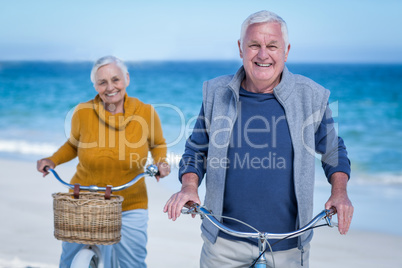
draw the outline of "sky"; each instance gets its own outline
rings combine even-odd
[[[112,1],[96,0],[34,0],[0,0],[0,61],[20,60],[69,61],[92,61],[105,55],[114,55],[126,61],[191,60],[234,60],[239,59],[237,43],[242,22],[252,13],[262,10],[269,10],[275,12],[287,22],[291,47],[288,62],[305,62],[402,63],[402,0],[339,0],[335,1],[323,0],[289,1],[253,0],[242,1],[230,0],[205,0],[201,1],[189,0],[116,0]]]

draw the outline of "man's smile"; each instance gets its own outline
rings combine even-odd
[[[255,64],[260,67],[269,67],[273,64],[266,64],[258,63],[256,62]]]

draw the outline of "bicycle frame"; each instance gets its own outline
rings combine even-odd
[[[255,264],[257,268],[261,268],[266,267],[267,263],[264,253],[266,251],[266,247],[265,243],[269,239],[283,239],[297,237],[301,235],[305,232],[316,226],[318,222],[324,219],[329,227],[333,227],[337,225],[331,221],[331,216],[336,214],[336,209],[332,208],[328,210],[326,209],[322,211],[318,214],[307,224],[303,227],[295,231],[286,233],[279,233],[257,232],[240,232],[227,227],[215,218],[211,212],[206,208],[196,203],[190,201],[185,204],[185,209],[181,210],[183,214],[191,214],[200,215],[202,218],[206,218],[215,226],[221,231],[233,236],[243,238],[253,238],[258,239],[259,255],[259,259]]]

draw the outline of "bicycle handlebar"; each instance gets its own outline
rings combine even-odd
[[[336,210],[333,206],[331,209],[326,209],[322,211],[313,218],[308,224],[301,228],[295,231],[286,233],[274,233],[244,232],[240,232],[227,227],[215,218],[210,211],[196,203],[189,200],[185,205],[186,210],[182,210],[182,214],[193,214],[200,215],[207,218],[212,224],[222,231],[230,235],[242,238],[252,238],[275,239],[282,239],[290,237],[297,237],[299,236],[309,229],[315,226],[320,220],[325,219],[329,227],[333,227],[337,225],[331,222],[331,216],[336,214]]]
[[[138,175],[133,179],[127,183],[126,184],[114,187],[110,187],[112,191],[120,191],[125,189],[131,186],[141,179],[144,176],[155,176],[159,174],[158,169],[156,165],[151,165],[146,168],[146,171]],[[60,178],[56,171],[48,166],[45,166],[44,171],[48,171],[52,172],[56,179],[66,187],[70,189],[74,189],[75,186],[66,182]],[[93,192],[103,191],[107,191],[107,187],[99,187],[95,185],[92,185],[88,186],[80,186],[80,190],[85,190]]]

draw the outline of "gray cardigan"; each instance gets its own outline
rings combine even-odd
[[[315,134],[324,115],[331,116],[331,112],[327,106],[330,93],[329,91],[306,77],[290,73],[286,67],[283,71],[281,81],[274,89],[274,95],[284,108],[291,136],[294,152],[293,160],[295,192],[298,205],[298,227],[304,226],[311,220],[313,209],[314,173],[315,169]],[[223,210],[223,203],[226,174],[226,168],[213,168],[208,159],[222,159],[226,158],[231,135],[231,132],[222,130],[232,130],[237,116],[237,106],[239,99],[239,92],[241,83],[245,75],[244,69],[242,66],[235,75],[222,76],[205,82],[203,88],[203,105],[207,132],[210,139],[208,146],[208,156],[206,166],[206,188],[205,205],[216,214],[221,215]],[[336,167],[338,159],[338,137],[332,124],[328,128],[326,152],[322,156],[322,160]],[[217,240],[218,229],[207,220],[203,220],[202,227],[203,234],[213,243]],[[299,248],[301,248],[312,239],[312,231],[302,235],[299,239]],[[348,174],[348,171],[343,171]]]

